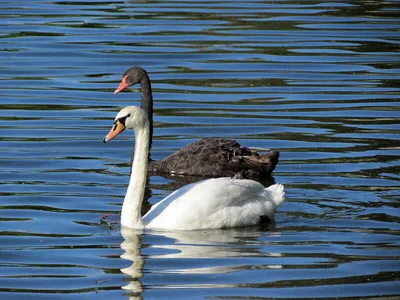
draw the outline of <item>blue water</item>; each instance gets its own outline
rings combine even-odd
[[[24,1],[0,1],[0,236],[0,298],[5,299],[116,299],[135,298],[196,299],[200,298],[235,299],[395,299],[400,296],[400,213],[399,112],[400,94],[400,45],[399,1],[380,1],[236,1],[230,0],[200,1]],[[235,139],[245,146],[282,151],[274,180],[285,185],[287,200],[278,210],[275,224],[265,227],[189,232],[120,231],[119,215],[128,180],[132,135],[127,132],[106,146],[102,142],[120,108],[141,103],[138,86],[114,96],[113,92],[127,67],[141,65],[151,76],[154,97],[155,122],[152,158],[159,159],[202,137],[215,136]],[[185,183],[185,179],[151,176],[146,195],[151,206]]]

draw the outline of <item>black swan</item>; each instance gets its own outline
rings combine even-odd
[[[254,151],[246,147],[242,147],[239,143],[234,140],[230,140],[213,137],[208,138],[203,138],[178,150],[164,159],[156,161],[149,159],[148,170],[153,173],[167,173],[177,175],[187,175],[209,177],[235,176],[238,178],[257,178],[270,176],[278,163],[279,155],[279,151],[273,151],[270,153],[261,155]],[[113,92],[116,94],[128,87],[140,82],[142,94],[141,107],[147,114],[149,121],[149,130],[150,128],[149,142],[150,148],[152,143],[153,127],[153,99],[150,79],[146,71],[142,67],[130,67],[124,74],[118,88]]]

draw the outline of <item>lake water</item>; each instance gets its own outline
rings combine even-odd
[[[0,1],[0,127],[0,196],[0,299],[177,299],[261,299],[397,299],[400,295],[400,162],[400,121],[400,45],[399,1],[312,0],[298,1],[242,1],[226,0],[204,1],[15,1]],[[127,187],[132,134],[126,133],[105,146],[102,141],[120,107],[140,104],[140,89],[112,95],[125,69],[135,65],[143,66],[151,75],[155,104],[155,124],[152,157],[158,159],[202,137],[215,136],[235,139],[246,146],[281,150],[281,159],[274,173],[275,181],[285,185],[287,199],[277,212],[275,224],[267,227],[187,232],[121,232],[118,222],[122,201]],[[148,202],[153,205],[181,184],[181,179],[152,176],[148,185]]]

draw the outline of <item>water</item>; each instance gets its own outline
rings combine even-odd
[[[1,101],[0,190],[0,298],[5,299],[61,299],[190,298],[351,299],[394,299],[400,296],[399,208],[399,126],[400,32],[398,1],[282,1],[139,1],[20,1],[0,1],[0,96]],[[133,64],[146,68],[152,80],[155,103],[155,134],[152,153],[154,159],[162,158],[183,146],[204,136],[217,136],[236,139],[246,146],[279,149],[282,157],[274,173],[276,181],[285,184],[287,199],[276,215],[276,224],[267,227],[191,232],[121,232],[117,222],[128,179],[132,134],[125,133],[111,143],[104,145],[102,139],[109,129],[116,113],[121,107],[140,103],[139,90],[113,95],[123,72]],[[152,176],[148,185],[148,203],[156,203],[180,185],[182,180]]]

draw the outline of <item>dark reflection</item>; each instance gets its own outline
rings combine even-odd
[[[149,211],[152,205],[149,201],[149,200],[152,196],[152,191],[147,184],[145,189],[144,196],[144,197],[141,208],[141,213],[142,217]],[[148,178],[147,181],[148,183]]]
[[[389,215],[391,214],[381,213],[370,213],[372,214],[364,215],[359,215],[358,217],[359,219],[374,220],[382,222],[392,222],[400,224],[400,217]]]
[[[162,188],[168,190],[176,190],[184,186],[185,185],[197,182],[204,180],[209,179],[209,177],[195,176],[182,176],[165,173],[160,173],[156,174],[152,173],[149,172],[149,175],[154,176],[159,176],[166,179],[171,180],[167,183],[162,185]],[[267,187],[271,185],[276,183],[274,177],[272,176],[259,176],[255,177],[250,178],[257,181]],[[242,174],[239,174],[234,178],[243,179],[239,176]]]

